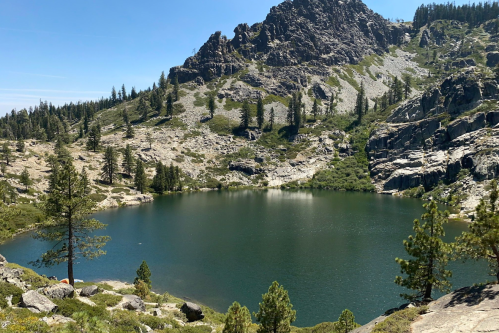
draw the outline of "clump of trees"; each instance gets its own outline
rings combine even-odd
[[[152,181],[152,185],[151,186],[157,193],[161,194],[167,191],[181,191],[183,186],[180,175],[181,175],[181,171],[178,166],[174,167],[171,163],[169,167],[164,165],[162,162],[158,162],[156,166],[156,173]]]

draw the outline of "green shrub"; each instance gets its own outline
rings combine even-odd
[[[96,202],[101,202],[105,200],[108,197],[104,194],[93,193],[89,195],[89,197],[90,199]]]
[[[212,132],[216,133],[220,135],[232,135],[237,128],[239,127],[239,123],[232,120],[230,120],[226,117],[221,115],[215,115],[213,118],[207,121],[207,124]]]
[[[113,312],[110,319],[110,323],[112,328],[110,332],[113,333],[118,333],[139,332],[143,332],[146,330],[143,326],[139,321],[139,316],[135,312],[131,311],[122,310],[118,310]]]
[[[71,317],[74,313],[81,312],[85,312],[91,317],[107,318],[109,314],[108,313],[104,306],[91,306],[80,301],[76,299],[67,298],[60,300],[56,299],[51,300],[59,307],[56,313],[62,315],[66,317]]]
[[[411,333],[410,325],[422,314],[426,313],[427,307],[409,308],[396,312],[392,314],[386,319],[382,322],[377,324],[374,328],[372,332],[375,333]]]
[[[23,293],[23,290],[11,284],[4,282],[0,282],[0,308],[7,308],[8,306],[6,298],[7,297],[12,295],[13,296],[12,301],[12,305],[16,305],[20,302],[22,293]]]

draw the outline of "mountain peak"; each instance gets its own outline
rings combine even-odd
[[[217,77],[234,74],[244,67],[246,61],[260,61],[269,66],[282,67],[307,63],[329,66],[360,62],[364,56],[374,53],[381,54],[387,51],[389,45],[398,43],[405,33],[404,27],[391,25],[387,20],[372,11],[361,0],[288,0],[272,8],[264,21],[253,25],[239,24],[234,30],[235,35],[233,39],[228,39],[219,32],[214,33],[194,56],[188,58],[183,66],[173,67],[170,71],[170,78],[177,76],[181,83],[193,80],[200,76],[206,81]]]

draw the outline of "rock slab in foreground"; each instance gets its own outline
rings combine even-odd
[[[94,295],[98,293],[98,286],[94,285],[91,286],[83,287],[80,293],[80,296],[87,297],[93,296]]]
[[[71,285],[62,283],[55,285],[43,289],[43,294],[51,298],[56,299],[64,299],[64,298],[72,296],[74,293],[74,289]]]
[[[46,297],[33,290],[24,293],[21,297],[21,306],[26,308],[35,313],[50,312],[57,310],[57,305],[55,304]]]
[[[201,320],[205,317],[200,306],[194,303],[189,302],[185,302],[182,306],[180,310],[186,315],[187,319],[191,322]]]
[[[0,254],[0,267],[3,266],[8,263],[5,257]]]
[[[423,318],[410,325],[413,333],[427,333],[458,332],[475,333],[483,332],[494,333],[499,333],[499,285],[489,285],[480,287],[468,287],[460,289],[429,304],[429,312],[421,317]]]

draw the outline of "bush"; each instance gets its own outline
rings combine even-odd
[[[374,328],[372,332],[375,333],[411,333],[410,324],[415,321],[420,315],[426,313],[428,307],[422,307],[414,308],[409,308],[396,312],[389,316],[386,320],[382,322],[377,324]]]
[[[7,302],[6,297],[13,296],[12,301],[12,305],[16,305],[20,302],[22,293],[23,293],[23,290],[11,284],[4,282],[0,282],[0,308],[7,308],[8,306]]]
[[[336,190],[359,191],[373,192],[375,188],[371,183],[367,167],[360,165],[355,157],[348,157],[343,160],[333,162],[334,168],[320,171],[315,174],[312,180],[308,181],[308,186],[315,188],[320,188]]]
[[[34,314],[30,311],[26,309],[14,309],[8,308],[1,312],[0,313],[0,322],[2,323],[1,330],[7,333],[31,332],[44,333],[49,332],[49,327],[45,322],[38,320],[41,318],[40,315]]]
[[[143,326],[139,321],[139,317],[135,312],[123,310],[114,311],[111,317],[110,322],[112,329],[110,332],[115,333],[139,332],[143,332],[146,330]]]
[[[104,306],[91,306],[80,301],[75,299],[67,298],[62,300],[56,299],[51,300],[59,307],[56,313],[62,315],[66,317],[71,317],[74,313],[81,312],[85,312],[90,317],[97,317],[103,319],[108,317],[109,315],[107,311]]]

